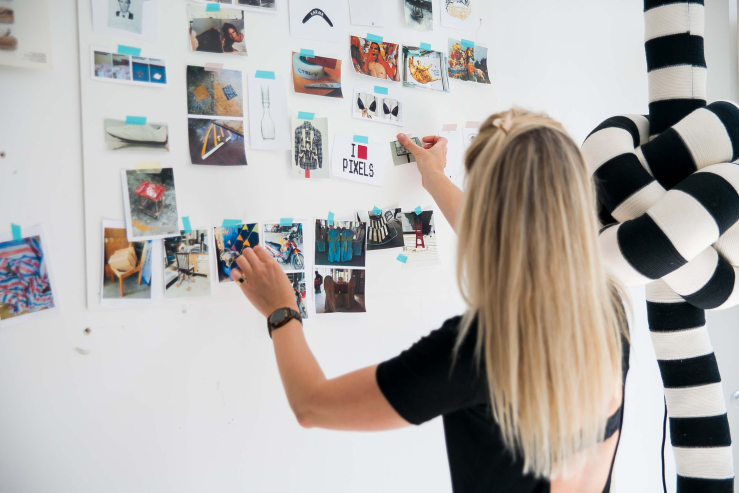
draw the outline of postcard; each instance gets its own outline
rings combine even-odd
[[[197,229],[190,232],[180,231],[180,236],[163,239],[164,253],[163,275],[165,289],[164,296],[165,300],[175,300],[210,296],[211,292],[210,272],[209,231],[205,229]]]
[[[480,0],[445,0],[440,8],[441,18],[441,26],[473,32],[478,29],[480,20],[476,14],[475,7]]]
[[[402,253],[407,259],[403,267],[416,267],[438,265],[439,263],[436,241],[433,210],[423,210],[420,215],[415,212],[403,212],[401,217],[403,230],[404,246]]]
[[[385,25],[385,14],[382,0],[349,0],[351,24],[356,25],[381,27]]]
[[[384,145],[362,141],[358,142],[348,136],[336,135],[334,142],[332,156],[332,175],[336,177],[382,187],[384,182],[385,156]]]
[[[316,219],[315,224],[315,266],[358,267],[365,267],[366,249],[366,235],[367,223],[352,221],[334,221],[330,225],[325,219]]]
[[[293,176],[307,178],[329,178],[328,146],[328,118],[315,118],[307,121],[293,116],[291,135],[294,135]]]
[[[286,273],[295,293],[296,303],[303,319],[308,319],[309,317],[307,309],[307,294],[305,272],[295,272],[291,273]]]
[[[243,101],[244,97],[241,71],[235,70],[208,70],[204,67],[187,65],[186,75],[188,114],[193,115],[243,118]]]
[[[416,162],[415,156],[409,151],[398,141],[390,142],[390,146],[393,163],[395,166],[409,163]],[[423,144],[419,138],[415,137],[411,137],[414,143],[420,146],[423,146]]]
[[[188,132],[191,163],[198,165],[215,165],[219,166],[248,165],[245,153],[244,131],[242,121],[236,120],[215,120],[190,117],[188,121]]]
[[[289,11],[290,37],[333,42],[339,42],[344,31],[343,13],[344,5],[341,0],[290,0],[288,4]]]
[[[127,232],[127,237],[131,241],[154,240],[179,235],[179,230],[175,185],[173,168],[163,168],[159,170],[150,169],[142,170],[121,170],[124,204]]]
[[[442,92],[449,92],[449,86],[446,57],[443,53],[430,50],[424,50],[415,47],[403,46],[403,59],[404,63],[403,76],[403,85],[406,87],[411,87],[427,89]]]
[[[314,275],[314,285],[316,289],[315,300],[315,309],[317,314],[340,313],[366,313],[365,294],[365,270],[361,269],[326,268],[317,268]]]
[[[400,45],[392,43],[373,41],[369,39],[354,36],[350,36],[350,49],[352,62],[355,72],[361,74],[385,80],[400,81],[401,73],[399,66],[399,53]]]
[[[143,41],[157,42],[158,13],[159,7],[157,0],[91,0],[92,14],[92,27],[95,32],[111,36],[126,37]]]
[[[257,150],[292,150],[292,144],[290,129],[290,118],[288,113],[286,83],[285,77],[277,75],[274,79],[258,78],[253,75],[248,75],[248,85],[250,140],[251,148]]]
[[[105,119],[104,124],[106,144],[110,150],[129,149],[161,150],[169,152],[169,138],[168,125],[163,123],[146,123],[142,125],[127,124],[125,120]]]
[[[254,247],[260,244],[260,237],[258,223],[245,223],[240,225],[215,227],[214,232],[216,263],[218,271],[218,283],[225,283],[233,282],[231,275],[231,269],[237,267],[236,260],[242,253],[245,249]]]
[[[478,45],[468,46],[466,47],[462,46],[461,41],[450,38],[448,42],[449,46],[448,73],[450,78],[466,81],[487,84],[491,84],[487,64],[487,48]]]
[[[405,17],[407,25],[417,30],[432,31],[433,29],[433,15],[432,0],[404,0],[404,5]]]
[[[298,52],[293,52],[292,57],[293,79],[294,89],[295,93],[311,94],[311,95],[343,98],[341,86],[341,60],[318,56],[311,57],[303,55]]]
[[[280,265],[284,272],[289,272],[304,271],[305,267],[304,248],[304,236],[303,223],[299,222],[294,222],[288,226],[272,222],[261,225],[264,238],[264,248]]]
[[[401,208],[370,211],[361,211],[356,214],[356,220],[367,223],[367,250],[371,251],[395,248],[402,248],[405,246],[403,233]]]
[[[404,103],[399,91],[392,91],[388,88],[374,87],[361,87],[355,86],[354,91],[352,115],[354,118],[379,123],[387,123],[399,126],[403,126],[404,122]],[[383,92],[374,92],[379,89]]]
[[[94,80],[154,87],[162,87],[167,85],[167,76],[166,61],[162,56],[150,54],[135,56],[117,53],[116,51],[103,48],[91,47],[91,75]]]
[[[187,6],[190,47],[192,51],[248,56],[245,35],[244,14],[242,10],[223,8],[217,11],[207,11],[207,5],[188,4]]]

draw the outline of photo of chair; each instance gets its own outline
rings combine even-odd
[[[191,264],[189,258],[190,254],[186,252],[181,253],[176,253],[177,269],[178,279],[181,277],[184,279],[182,281],[178,281],[177,286],[179,287],[181,283],[186,279],[189,284],[192,279],[193,284],[195,281],[194,276],[195,270],[195,266]]]
[[[132,242],[129,242],[127,248],[115,252],[111,257],[108,262],[111,274],[111,282],[117,278],[119,283],[121,298],[125,296],[124,287],[124,280],[133,275],[138,274],[138,285],[141,285],[142,277],[142,271],[149,243],[144,241],[143,251],[138,259]]]

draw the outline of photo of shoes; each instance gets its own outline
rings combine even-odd
[[[110,150],[114,150],[130,148],[137,148],[158,149],[169,152],[168,124],[150,123],[142,125],[127,124],[122,120],[107,119],[104,121],[106,142]]]

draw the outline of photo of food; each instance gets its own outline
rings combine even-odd
[[[405,148],[399,141],[395,141],[390,143],[391,154],[392,156],[393,164],[397,166],[398,165],[407,164],[412,162],[416,162],[416,160],[412,153]],[[411,137],[411,140],[416,144],[420,146],[424,146],[421,141],[418,137]]]
[[[167,124],[157,123],[147,123],[143,125],[136,125],[128,124],[123,120],[105,119],[104,124],[106,144],[110,150],[129,149],[140,149],[169,151],[169,137]]]
[[[460,80],[487,84],[491,84],[488,71],[487,62],[487,48],[477,45],[467,46],[463,46],[461,41],[449,38],[449,47],[448,70],[449,77]]]
[[[0,241],[0,325],[6,327],[8,319],[18,323],[26,317],[31,317],[39,313],[49,311],[55,308],[55,295],[51,281],[47,257],[45,251],[45,244],[40,234],[34,234],[19,239],[10,239],[9,233],[7,241]]]
[[[229,54],[243,56],[248,56],[244,31],[244,14],[242,10],[223,8],[217,11],[207,11],[207,5],[188,4],[187,9],[189,28],[190,45],[192,51]]]
[[[101,296],[101,300],[149,300],[152,296],[152,252],[153,241],[142,241],[132,242],[128,240],[126,229],[105,227],[103,236],[104,248],[103,280]]]
[[[265,250],[278,262],[284,271],[288,272],[303,271],[305,266],[303,239],[303,223],[295,223],[283,226],[278,223],[268,223],[263,225],[264,245]]]
[[[405,246],[403,234],[402,219],[401,209],[397,208],[396,209],[369,211],[361,211],[356,214],[357,220],[367,224],[367,251],[371,251],[395,248],[401,248]]]
[[[211,292],[209,251],[209,230],[194,230],[190,232],[181,231],[179,236],[163,239],[164,249],[164,282],[165,290],[164,297],[168,300],[209,296]]]
[[[192,115],[231,117],[243,117],[243,98],[242,71],[230,70],[207,70],[203,67],[188,65],[186,71],[188,113]]]
[[[367,120],[379,123],[390,123],[396,125],[402,126],[404,120],[402,101],[397,98],[385,94],[375,93],[371,87],[361,88],[355,86],[355,91],[353,99],[353,107],[352,116],[358,119]]]
[[[314,275],[315,297],[315,308],[317,314],[338,313],[366,313],[365,294],[365,270],[357,269],[317,268]]]
[[[215,120],[190,117],[188,121],[188,132],[191,163],[198,165],[216,165],[220,166],[247,165],[247,160],[245,154],[244,134],[243,123],[238,120]]]
[[[178,224],[178,217],[175,185],[173,168],[161,168],[163,169],[131,170],[121,170],[127,231],[129,240],[157,239],[178,235],[180,231]]]
[[[406,256],[407,260],[404,264],[405,267],[414,267],[438,265],[439,263],[436,241],[433,211],[422,211],[420,215],[415,212],[407,212],[401,214],[404,242],[404,246],[402,254]]]
[[[219,283],[224,283],[233,282],[230,276],[232,268],[237,267],[236,260],[246,248],[252,248],[260,244],[260,238],[258,225],[257,223],[218,227],[214,228],[214,235],[216,255],[216,263],[218,267],[218,279]]]
[[[292,52],[292,59],[294,91],[299,93],[330,97],[343,98],[341,86],[341,60],[324,57],[313,57],[302,55],[298,52]]]
[[[424,50],[415,47],[403,46],[403,61],[404,65],[403,74],[403,86],[427,89],[442,92],[449,92],[449,83],[448,79],[446,57],[443,53],[430,50]]]
[[[404,0],[405,17],[407,25],[415,29],[429,31],[433,30],[433,9],[431,0]]]
[[[399,58],[399,45],[391,43],[381,42],[355,36],[350,36],[350,47],[352,64],[356,73],[365,75],[385,80],[400,81]]]
[[[364,267],[366,255],[366,236],[367,222],[335,221],[329,225],[327,221],[322,219],[317,219],[315,225],[315,266],[330,266],[337,264],[343,267]]]
[[[307,297],[305,273],[301,272],[286,273],[295,292],[296,303],[299,311],[303,319],[308,319],[307,304]]]

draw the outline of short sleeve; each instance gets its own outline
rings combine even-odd
[[[470,331],[455,360],[453,351],[456,341],[461,317],[456,317],[445,322],[441,328],[432,332],[396,357],[382,363],[377,367],[376,378],[381,391],[398,414],[410,423],[418,425],[441,415],[447,414],[477,404],[481,397],[487,390],[483,371],[478,371],[473,358],[474,334]]]

